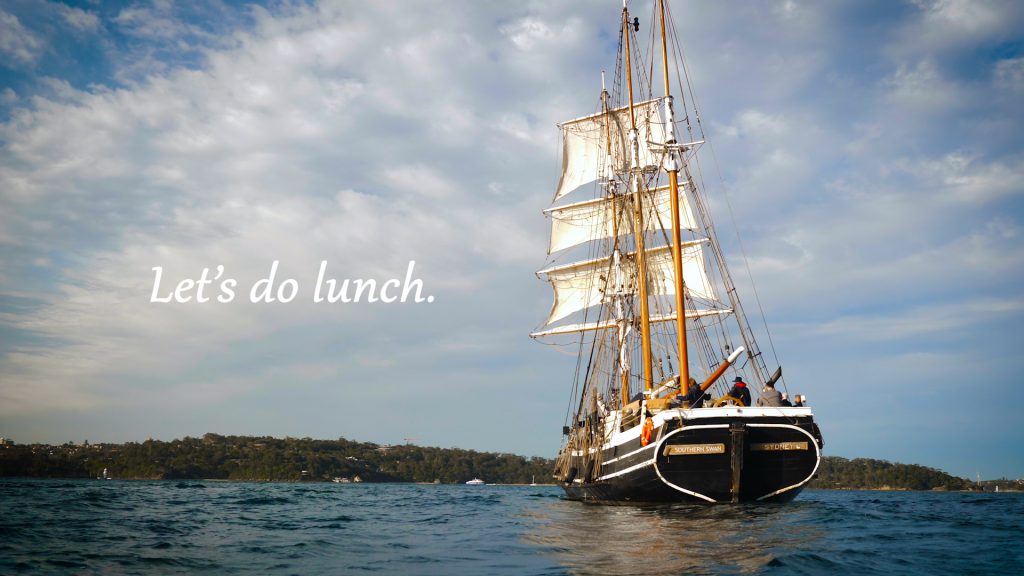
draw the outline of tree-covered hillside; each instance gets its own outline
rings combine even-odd
[[[456,449],[447,449],[409,445],[389,446],[345,440],[323,440],[287,438],[225,436],[209,433],[200,438],[187,438],[167,442],[151,440],[140,443],[113,444],[11,445],[0,447],[0,476],[59,477],[98,477],[105,467],[111,476],[118,478],[155,479],[324,480],[334,477],[358,477],[367,482],[397,481],[459,483],[478,477],[493,483],[529,483],[534,476],[541,483],[549,480],[553,464],[552,460]]]
[[[490,483],[529,483],[533,478],[542,483],[550,482],[554,462],[550,459],[411,445],[386,446],[344,440],[323,440],[287,438],[225,436],[209,433],[200,438],[120,444],[0,445],[0,476],[96,478],[106,468],[110,476],[123,479],[220,479],[243,480],[328,480],[334,477],[356,478],[369,482],[425,482],[460,483],[478,477]],[[973,489],[973,483],[932,468],[861,458],[852,460],[826,455],[810,487],[830,489],[867,489],[952,490]]]
[[[961,490],[970,488],[973,484],[964,479],[952,476],[942,471],[920,465],[892,463],[887,461],[861,458],[850,460],[833,456],[827,456],[822,458],[817,477],[810,485],[814,488],[930,490],[936,489]]]

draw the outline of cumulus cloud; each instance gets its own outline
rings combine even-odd
[[[4,11],[0,10],[0,52],[8,62],[7,66],[28,66],[33,64],[38,58],[44,48],[44,42],[23,26],[17,16]]]
[[[94,13],[90,11],[62,4],[55,4],[55,8],[65,22],[74,29],[86,33],[91,33],[98,32],[102,26],[100,18]]]

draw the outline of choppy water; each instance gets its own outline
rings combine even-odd
[[[555,487],[292,484],[257,483],[0,480],[0,573],[203,574],[259,573],[264,574],[737,574],[1024,574],[1024,494],[902,493],[808,491],[788,505],[641,508],[588,505],[566,501]]]

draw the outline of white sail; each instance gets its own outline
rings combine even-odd
[[[601,321],[569,324],[531,333],[530,337],[538,337],[615,328],[618,326],[616,319],[610,318]],[[685,317],[689,319],[716,315],[720,316],[731,313],[733,309],[725,308],[723,309],[709,309],[687,310]],[[652,316],[649,321],[655,323],[674,321],[676,317],[675,312],[671,314]]]
[[[562,173],[555,195],[556,200],[582,185],[595,180],[606,173],[605,164],[608,160],[608,136],[610,132],[612,148],[611,156],[616,164],[612,169],[617,173],[622,173],[629,169],[629,163],[632,153],[629,147],[630,114],[627,106],[610,110],[608,114],[610,130],[606,129],[605,114],[601,113],[568,121],[560,125],[563,137],[563,158]],[[659,111],[660,100],[656,99],[633,105],[639,146],[639,168],[658,167],[661,154],[651,150],[649,142],[661,143],[665,141],[664,126]]]
[[[606,257],[542,270],[537,273],[546,275],[554,290],[554,301],[545,324],[549,324],[576,312],[602,303],[604,294],[613,283],[613,275],[611,267],[611,258]]]
[[[629,210],[622,210],[623,199],[600,198],[546,209],[545,214],[550,216],[552,228],[548,254],[587,242],[612,237],[616,234],[626,234],[632,232],[632,215]],[[643,220],[648,231],[652,231],[671,228],[671,200],[668,186],[663,186],[652,191],[649,204],[645,198]],[[697,225],[688,201],[680,186],[680,228],[694,230]],[[615,214],[619,215],[617,226],[614,220]]]
[[[605,294],[615,288],[610,256],[549,268],[538,272],[546,275],[554,290],[554,302],[545,324],[550,324],[577,312],[602,303]],[[689,296],[717,302],[712,282],[706,272],[701,244],[709,240],[702,239],[682,243],[683,276]],[[665,295],[674,294],[676,289],[673,270],[672,252],[669,245],[647,250],[647,268],[649,276],[648,291],[650,295]],[[624,290],[635,292],[632,286],[626,286]],[[636,253],[630,253],[626,257],[634,259]]]
[[[683,242],[681,253],[683,276],[688,296],[700,298],[709,301],[717,302],[714,285],[707,273],[705,266],[705,261],[701,244],[708,241],[704,239],[697,241]],[[657,249],[648,251],[649,293],[654,294],[676,294],[671,248],[665,246]]]

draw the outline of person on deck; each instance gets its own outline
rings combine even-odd
[[[791,407],[793,406],[792,402],[788,399],[788,394],[784,392],[785,393],[781,393],[781,405],[785,407]]]
[[[699,385],[694,378],[689,378],[689,384],[688,391],[684,400],[689,403],[689,407],[694,408],[700,407],[703,401],[706,396],[706,392],[702,391]]]
[[[774,388],[774,383],[770,382],[767,382],[757,401],[757,406],[762,407],[776,407],[783,406],[782,397],[781,393]]]
[[[744,406],[751,406],[751,394],[746,384],[741,376],[737,376],[734,380],[734,386],[729,390],[728,395],[738,399],[742,402]]]

